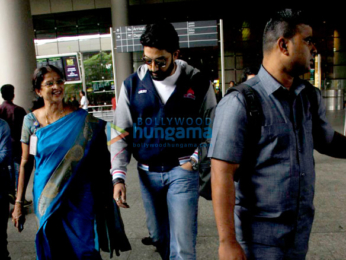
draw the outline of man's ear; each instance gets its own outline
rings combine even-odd
[[[287,47],[288,42],[285,38],[281,37],[277,40],[277,42],[278,48],[281,50],[279,51],[285,55],[288,55],[289,54],[288,49],[288,45]]]
[[[179,58],[180,50],[176,50],[173,54],[173,60],[175,60]]]

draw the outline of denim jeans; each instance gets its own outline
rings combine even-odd
[[[274,260],[305,260],[307,252],[308,246],[308,239],[305,241],[299,241],[299,238],[295,240],[295,244],[287,247],[279,247],[259,244],[257,243],[245,242],[241,242],[240,244],[244,250],[246,254],[248,260],[269,260],[267,259]]]
[[[196,254],[197,218],[199,191],[199,175],[197,171],[189,171],[177,166],[167,172],[151,172],[138,169],[143,202],[147,219],[147,226],[151,237],[163,260],[170,259],[189,259],[196,260]]]
[[[19,163],[16,161],[15,160],[13,164],[14,168],[14,175],[13,179],[15,187],[15,191],[17,191],[18,183],[19,173],[20,167],[20,163]]]

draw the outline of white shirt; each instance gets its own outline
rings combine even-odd
[[[80,105],[81,105],[83,109],[87,110],[88,108],[88,101],[86,97],[87,96],[82,96],[81,100],[80,101]]]
[[[175,89],[176,87],[176,82],[181,72],[181,68],[180,64],[176,63],[176,70],[173,75],[170,76],[166,78],[162,81],[153,80],[154,85],[163,103],[166,104],[167,101]]]

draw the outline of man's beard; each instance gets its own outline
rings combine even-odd
[[[152,78],[157,81],[162,81],[166,78],[170,76],[173,70],[175,65],[173,59],[167,70],[165,71],[161,71],[159,68],[158,70],[154,72],[149,70],[149,72]],[[155,75],[152,74],[155,73]]]

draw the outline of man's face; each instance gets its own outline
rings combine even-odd
[[[144,52],[143,59],[146,64],[147,64],[149,71],[149,72],[154,80],[162,81],[163,80],[174,73],[174,61],[177,59],[179,51],[173,52],[175,53],[170,53],[165,50],[160,50],[156,48],[152,47],[144,46]]]
[[[317,50],[314,44],[312,34],[312,29],[309,25],[301,24],[297,26],[297,33],[289,40],[291,44],[289,45],[288,50],[291,55],[290,60],[292,72],[296,74],[300,75],[309,71],[314,63],[314,58],[317,53]]]

